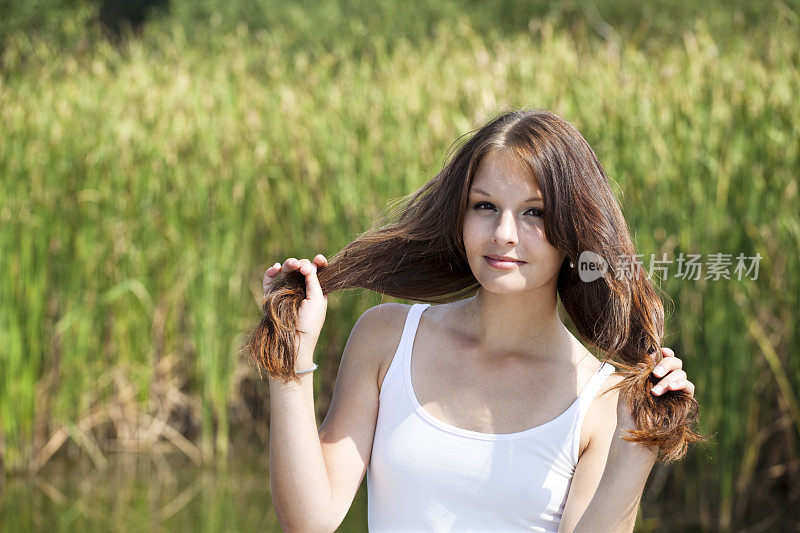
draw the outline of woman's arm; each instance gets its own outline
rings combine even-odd
[[[361,316],[351,332],[340,362],[333,397],[325,419],[318,429],[314,408],[312,373],[301,375],[299,384],[269,377],[270,405],[270,481],[273,506],[281,526],[286,531],[334,531],[344,519],[364,475],[371,451],[379,404],[377,379],[383,355],[389,353],[399,340],[405,315],[402,304],[383,304],[370,309]],[[308,298],[301,304],[300,330],[307,332],[311,337],[301,337],[300,348],[295,366],[299,370],[312,366],[314,349],[324,318],[325,299],[316,276],[316,269],[306,260],[288,259],[284,265],[285,270],[298,269],[306,276]],[[274,266],[265,274],[265,291],[279,269]],[[326,264],[324,256],[320,256],[320,266]]]
[[[635,423],[631,412],[617,389],[596,398],[586,415],[582,433],[590,436],[578,461],[558,532],[631,532],[634,528],[638,507],[645,484],[658,454],[641,444],[627,441],[622,438],[628,431],[635,429]],[[681,369],[681,361],[666,347],[663,362],[656,367],[656,375],[666,375],[659,383],[663,388],[652,392],[658,396],[665,390],[683,390],[693,395],[694,387]],[[621,380],[621,376],[615,376],[607,386],[606,390]],[[657,372],[661,366],[665,372]]]
[[[592,479],[597,480],[598,470],[601,475],[583,512],[579,514],[574,513],[568,521],[575,525],[571,528],[560,528],[561,531],[601,533],[599,532],[632,532],[634,525],[641,496],[648,477],[657,457],[657,453],[641,444],[627,441],[622,438],[629,430],[635,429],[635,424],[630,410],[625,403],[623,398],[618,394],[613,395],[616,400],[616,423],[610,425],[613,431],[593,436],[576,468],[576,477],[578,469],[591,470],[591,474],[583,476],[592,485]],[[581,487],[584,494],[583,502],[587,503],[586,498],[587,487]]]

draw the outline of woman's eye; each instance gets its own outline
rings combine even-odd
[[[474,204],[473,208],[476,210],[495,210],[495,206],[491,203],[486,201],[481,201]],[[534,207],[525,211],[525,213],[530,213],[536,217],[543,217],[544,213],[542,208]]]

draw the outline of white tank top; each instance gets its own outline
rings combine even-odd
[[[579,453],[580,430],[585,413],[605,380],[616,369],[605,362],[567,410],[553,420],[521,432],[498,434],[483,433],[452,426],[433,417],[420,405],[413,390],[410,371],[412,346],[421,315],[430,304],[414,304],[409,311],[399,345],[381,386],[379,410],[370,461],[367,472],[368,508],[368,526],[371,531],[495,531],[521,530],[557,532]]]

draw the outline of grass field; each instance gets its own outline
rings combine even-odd
[[[439,171],[450,143],[487,118],[511,107],[549,108],[574,123],[592,145],[617,187],[640,253],[676,258],[681,254],[762,256],[757,279],[676,279],[676,262],[661,286],[671,299],[665,344],[679,353],[698,391],[703,431],[712,439],[677,465],[656,468],[645,495],[641,529],[766,529],[793,524],[800,507],[800,336],[796,327],[800,309],[800,201],[800,103],[800,16],[783,3],[751,23],[745,8],[732,9],[729,32],[721,19],[691,17],[673,28],[657,16],[649,26],[625,23],[623,1],[534,16],[516,2],[513,21],[502,27],[503,14],[462,13],[449,1],[435,9],[421,2],[411,21],[382,1],[374,18],[359,1],[356,18],[329,2],[307,16],[302,6],[265,10],[246,25],[240,10],[206,2],[195,8],[177,7],[146,25],[142,34],[118,47],[102,38],[90,21],[90,3],[49,24],[55,37],[3,26],[0,85],[0,461],[6,474],[35,469],[63,454],[85,455],[101,468],[112,450],[171,446],[200,465],[236,451],[237,441],[266,440],[267,388],[237,352],[245,332],[258,318],[262,271],[276,260],[333,253],[366,228],[389,201],[415,189]],[[324,417],[343,344],[358,315],[380,297],[354,292],[333,296],[319,350],[320,370],[315,379],[319,415]]]

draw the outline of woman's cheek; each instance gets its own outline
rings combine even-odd
[[[479,224],[471,217],[465,218],[463,236],[466,251],[468,256],[481,252],[475,249],[480,246],[480,242],[479,230],[480,232]]]

